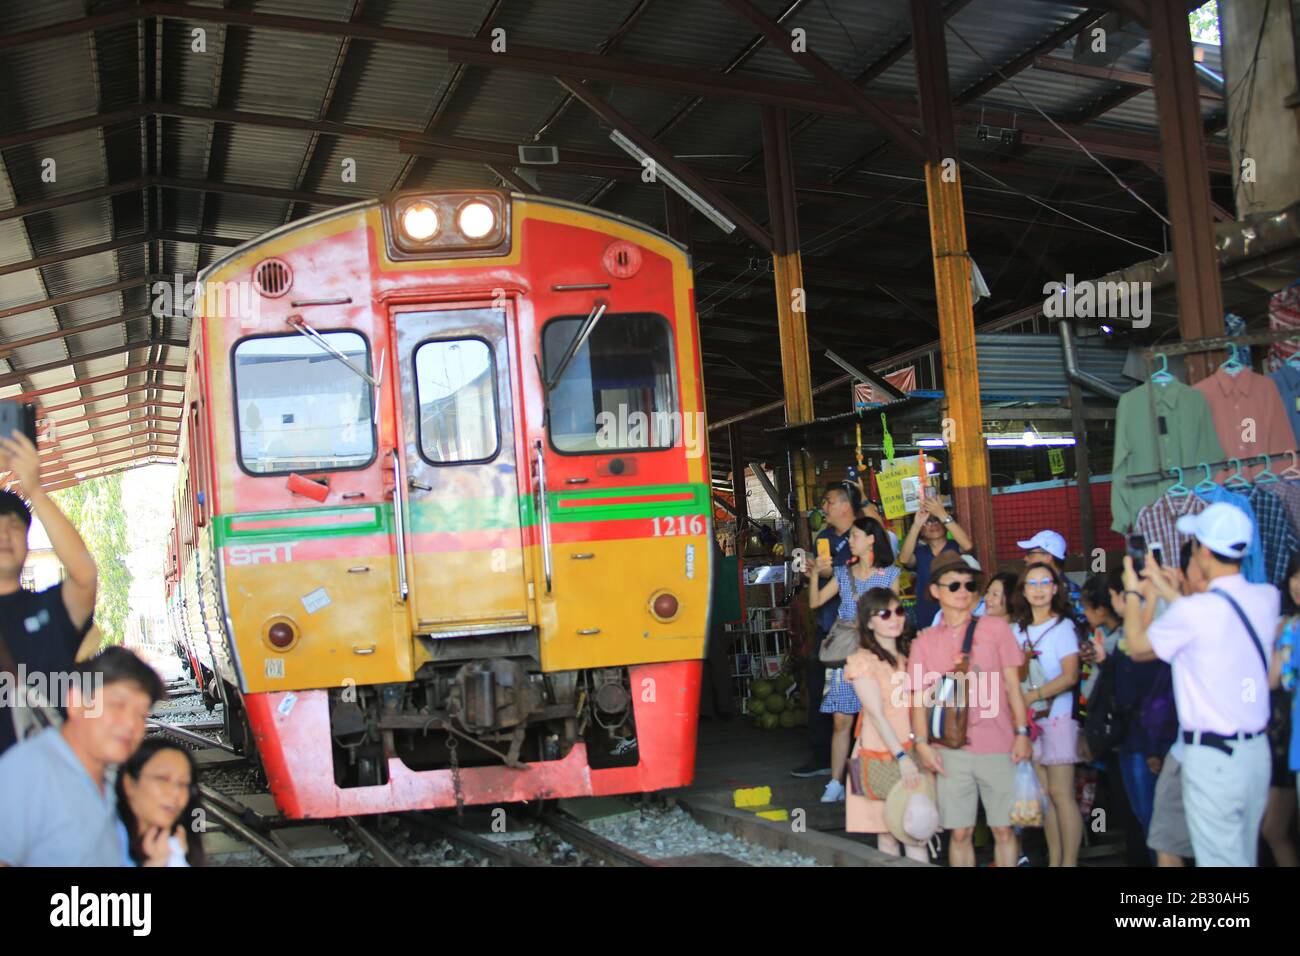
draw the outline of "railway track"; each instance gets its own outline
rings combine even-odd
[[[419,837],[438,839],[451,847],[496,866],[531,867],[596,865],[626,868],[682,865],[673,859],[654,859],[601,835],[562,811],[549,808],[534,819],[506,817],[506,825],[513,833],[530,832],[533,838],[510,842],[495,840],[457,821],[449,813],[433,811],[375,815],[364,822],[354,816],[325,821],[297,821],[262,815],[214,786],[200,784],[199,791],[205,811],[224,831],[256,850],[276,866],[295,867],[304,865],[287,847],[279,845],[271,837],[276,830],[307,826],[325,826],[352,850],[358,850],[380,867],[402,868],[429,864],[429,857],[421,861],[395,847],[376,831],[387,825],[406,830],[404,843],[420,844]],[[153,719],[147,723],[151,732],[164,734],[193,748],[210,748],[237,755],[232,747],[189,729]],[[715,853],[709,863],[746,864],[723,853]],[[232,769],[228,763],[212,774]],[[246,780],[238,793],[243,796],[248,785]],[[236,771],[245,764],[235,761]]]

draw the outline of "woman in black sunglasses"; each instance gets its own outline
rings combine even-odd
[[[894,555],[884,529],[874,518],[858,518],[847,532],[851,556],[847,564],[833,568],[834,576],[823,584],[816,575],[810,576],[809,589],[810,606],[814,610],[838,596],[837,618],[842,621],[857,622],[857,600],[874,587],[898,591],[901,569],[894,564]],[[821,802],[836,802],[843,799],[846,792],[843,783],[845,767],[852,741],[853,722],[860,709],[858,698],[844,678],[843,667],[828,671],[820,712],[832,714],[831,778]]]
[[[200,816],[197,767],[191,753],[181,745],[161,737],[145,739],[135,753],[119,767],[116,789],[118,813],[126,829],[128,865],[167,867],[203,866],[206,861],[199,834],[191,829]]]
[[[923,772],[911,754],[909,716],[910,698],[905,685],[908,652],[915,633],[897,594],[886,588],[872,588],[857,601],[860,648],[847,658],[844,672],[861,704],[852,756],[871,760],[897,760],[905,786],[919,787]],[[877,845],[882,852],[897,856],[904,852],[910,858],[923,862],[928,860],[924,846],[903,846],[890,832],[884,815],[885,801],[854,793],[851,786],[846,799],[846,831],[878,834]]]

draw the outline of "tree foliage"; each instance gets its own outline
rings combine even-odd
[[[123,474],[115,474],[82,482],[72,487],[54,493],[52,497],[78,530],[95,560],[98,571],[98,590],[94,619],[104,637],[105,644],[123,643],[130,606],[129,596],[132,582],[132,576],[125,559],[128,552],[127,521],[121,498]]]
[[[1221,42],[1217,5],[1217,0],[1212,0],[1189,13],[1192,37],[1197,41],[1217,44]]]

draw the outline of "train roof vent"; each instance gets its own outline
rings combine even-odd
[[[265,260],[258,265],[254,271],[254,284],[260,294],[265,297],[272,298],[282,296],[290,289],[293,279],[292,271],[289,265],[281,259],[273,258]]]

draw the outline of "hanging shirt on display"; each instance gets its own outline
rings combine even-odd
[[[1124,394],[1119,400],[1116,415],[1116,434],[1112,470],[1111,504],[1113,517],[1112,530],[1122,533],[1131,526],[1141,508],[1158,500],[1174,482],[1172,478],[1132,485],[1128,481],[1128,476],[1179,466],[1191,471],[1198,461],[1213,462],[1225,458],[1205,396],[1195,389],[1174,380],[1164,385],[1144,384]]]
[[[1208,503],[1226,502],[1236,507],[1249,517],[1252,527],[1251,540],[1242,561],[1242,574],[1249,583],[1267,583],[1262,543],[1255,513],[1246,495],[1236,493],[1216,485],[1213,489],[1195,492]]]
[[[1286,568],[1291,556],[1300,546],[1300,540],[1280,499],[1268,491],[1269,485],[1255,485],[1246,496],[1255,514],[1259,539],[1262,545],[1264,568],[1264,580],[1280,588],[1285,588]]]
[[[1183,543],[1191,538],[1177,531],[1176,522],[1179,517],[1198,514],[1209,506],[1206,501],[1194,494],[1179,496],[1166,494],[1157,501],[1141,510],[1134,524],[1134,531],[1143,535],[1148,543],[1159,542],[1163,553],[1165,563],[1172,566],[1178,562]]]
[[[1265,485],[1266,489],[1277,497],[1281,502],[1294,528],[1300,533],[1300,481],[1296,481],[1284,479],[1276,483]]]
[[[1290,422],[1293,440],[1296,446],[1300,446],[1300,369],[1284,363],[1269,376],[1277,388]]]
[[[1263,454],[1282,455],[1296,445],[1289,418],[1276,385],[1267,377],[1247,369],[1233,373],[1221,368],[1217,373],[1192,386],[1204,396],[1210,408],[1216,433],[1223,452],[1222,458],[1235,458],[1245,459]],[[1242,475],[1248,479],[1263,469],[1262,463],[1242,467]],[[1230,466],[1221,473],[1230,474],[1234,469]]]

